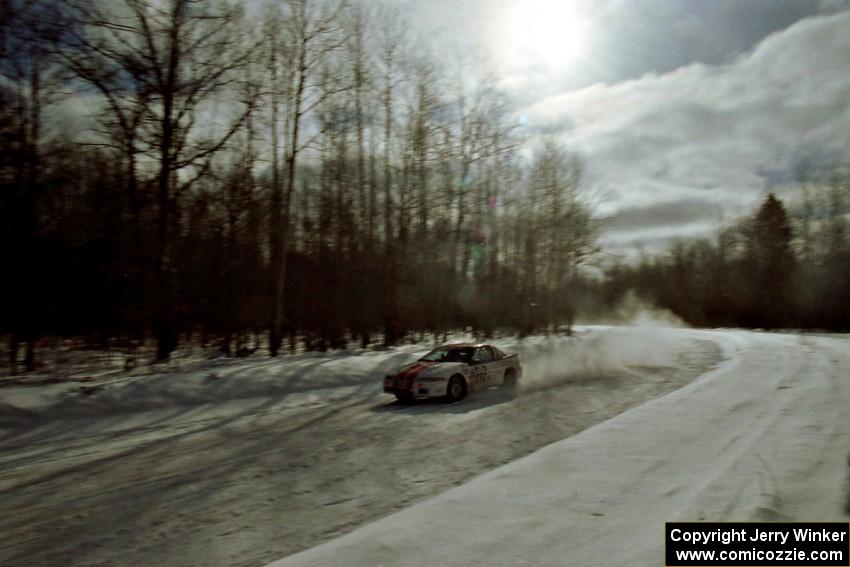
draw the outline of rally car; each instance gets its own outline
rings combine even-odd
[[[419,399],[442,398],[452,401],[463,399],[468,393],[499,385],[514,386],[522,375],[522,369],[518,355],[506,353],[496,347],[485,344],[450,344],[438,347],[415,362],[387,375],[384,380],[384,392],[393,394],[401,401],[410,401]]]

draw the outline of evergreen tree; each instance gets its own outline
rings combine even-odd
[[[794,318],[794,288],[795,259],[791,244],[792,238],[792,228],[786,209],[780,200],[771,192],[754,215],[750,229],[748,253],[751,262],[752,306],[755,316],[754,324],[771,329],[790,323]]]

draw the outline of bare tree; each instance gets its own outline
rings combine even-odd
[[[16,372],[20,340],[26,343],[24,364],[27,371],[35,369],[35,343],[39,333],[39,282],[37,269],[40,208],[45,197],[46,171],[50,166],[50,128],[45,122],[46,111],[63,96],[63,81],[50,46],[63,36],[64,23],[60,4],[52,0],[3,0],[0,4],[0,131],[0,156],[0,183],[7,186],[8,233],[18,242],[6,250],[12,282],[11,297],[17,298],[8,306],[11,323],[10,365],[12,372]]]
[[[240,91],[231,89],[241,78],[240,69],[246,65],[253,53],[253,45],[246,44],[241,9],[234,3],[209,0],[169,0],[165,2],[134,0],[111,3],[95,0],[73,0],[70,5],[80,29],[64,47],[62,54],[69,67],[103,96],[119,128],[129,167],[134,168],[136,153],[141,154],[152,163],[158,213],[155,232],[155,305],[154,325],[158,343],[157,358],[164,359],[177,347],[177,331],[173,308],[174,240],[179,219],[179,197],[208,172],[212,159],[242,127],[252,110],[254,100],[240,100],[234,117],[220,129],[210,125],[215,98]]]
[[[395,105],[396,91],[403,78],[400,72],[400,58],[404,58],[406,30],[405,24],[396,7],[388,3],[381,5],[378,15],[379,26],[378,43],[378,54],[381,66],[381,91],[380,96],[383,113],[382,170],[384,260],[386,273],[383,282],[384,345],[394,344],[398,337],[398,320],[397,287],[398,272],[396,261],[393,217],[395,217],[393,161],[393,135],[396,119]]]
[[[319,106],[336,91],[327,87],[327,76],[320,73],[327,57],[342,46],[345,40],[341,23],[341,16],[347,4],[346,0],[341,0],[332,4],[317,0],[291,0],[288,4],[287,18],[285,22],[285,36],[292,58],[291,89],[287,103],[292,112],[287,131],[288,138],[285,150],[286,178],[282,196],[280,223],[273,222],[271,228],[272,236],[277,242],[271,258],[273,278],[272,315],[269,336],[269,350],[272,357],[277,356],[281,343],[284,314],[284,302],[292,202],[299,156],[319,136],[317,132],[305,137],[302,132],[304,118]]]

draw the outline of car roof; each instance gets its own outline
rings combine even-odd
[[[483,343],[451,343],[449,344],[444,344],[439,348],[474,348],[486,346],[490,346]]]

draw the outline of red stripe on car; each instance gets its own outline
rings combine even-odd
[[[424,361],[420,361],[400,371],[396,376],[394,382],[394,388],[398,389],[402,387],[406,389],[410,389],[414,378],[425,369],[435,364],[435,362]],[[400,382],[403,381],[408,381],[402,385]]]

